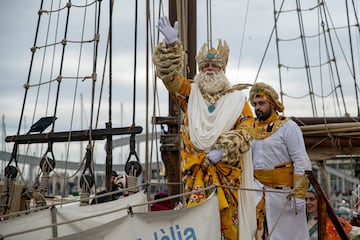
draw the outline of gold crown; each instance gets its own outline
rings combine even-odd
[[[208,62],[211,61],[217,63],[225,73],[226,66],[228,61],[229,49],[229,48],[226,41],[224,39],[223,44],[220,38],[218,41],[218,45],[217,49],[213,48],[213,47],[209,49],[208,48],[206,43],[204,43],[196,57],[196,60],[198,64],[199,70]]]

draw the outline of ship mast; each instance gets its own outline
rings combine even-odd
[[[165,124],[169,127],[167,133],[162,134],[160,139],[161,145],[160,150],[162,159],[164,163],[169,183],[177,183],[181,181],[180,166],[180,141],[179,128],[182,114],[180,108],[175,103],[169,94],[169,117],[156,117],[154,120],[156,124]],[[196,0],[187,0],[182,3],[181,8],[177,2],[178,1],[169,1],[169,19],[172,24],[176,21],[179,21],[181,27],[179,33],[179,37],[184,47],[185,52],[187,53],[187,57],[185,59],[185,69],[184,76],[192,80],[196,73],[196,63],[195,59],[196,53],[196,29],[197,31],[196,22]],[[180,193],[180,185],[168,185],[168,191],[169,195]]]

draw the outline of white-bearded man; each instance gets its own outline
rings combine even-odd
[[[196,58],[199,70],[192,83],[182,75],[184,54],[182,44],[178,38],[178,26],[177,21],[172,28],[168,18],[162,17],[158,24],[158,28],[165,38],[164,42],[160,43],[155,49],[153,59],[156,66],[156,73],[184,113],[184,117],[181,129],[182,142],[181,147],[181,168],[186,191],[199,190],[211,185],[218,185],[247,188],[253,188],[253,171],[250,150],[251,135],[247,131],[252,128],[253,116],[250,106],[241,90],[249,86],[248,84],[232,85],[225,75],[225,71],[228,59],[229,49],[227,43],[219,40],[217,49],[213,48],[208,49],[205,43],[200,50]],[[233,188],[219,188],[217,189],[221,220],[221,233],[224,239],[253,239],[256,228],[256,217],[253,192],[249,191],[241,191],[239,202],[243,204],[242,211],[238,212],[238,190]],[[190,196],[187,203],[187,207],[194,206],[204,201],[211,194],[203,190]]]

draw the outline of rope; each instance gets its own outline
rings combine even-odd
[[[63,179],[63,185],[65,186],[66,181],[67,169],[69,158],[70,147],[71,137],[71,132],[73,128],[74,116],[75,110],[75,106],[78,90],[80,70],[81,62],[82,58],[83,42],[84,44],[83,38],[84,40],[85,26],[87,14],[87,7],[85,7],[84,10],[82,24],[81,39],[80,43],[79,55],[78,59],[76,77],[77,81],[75,82],[74,95],[71,114],[70,129],[68,140],[68,142],[66,152],[66,158],[65,173]],[[94,75],[93,73],[91,78],[93,82],[97,79],[93,79]],[[63,190],[62,194],[65,195],[65,188],[63,188]],[[92,2],[96,4],[96,1]],[[85,6],[91,6],[86,4]],[[92,116],[91,114],[91,118],[92,120]],[[91,135],[90,133],[90,137],[91,139]],[[96,36],[96,34],[93,35]],[[94,40],[90,41],[91,42]],[[89,78],[91,77],[86,77]],[[82,153],[82,148],[81,151]]]
[[[314,92],[313,82],[311,72],[309,67],[310,63],[307,46],[305,39],[303,36],[305,36],[305,30],[302,15],[300,11],[297,11],[299,24],[300,27],[301,41],[304,57],[305,67],[308,84],[308,86],[310,94],[310,100],[312,108],[313,116],[317,116],[317,112],[316,108],[315,101],[314,97],[312,93]],[[296,0],[297,9],[300,9],[300,1],[298,0]]]
[[[346,107],[345,103],[344,98],[341,87],[340,78],[338,68],[335,60],[334,62],[335,71],[338,81],[338,83],[336,84],[334,80],[334,71],[332,67],[332,64],[329,64],[329,72],[331,81],[333,85],[333,87],[337,85],[337,86],[340,86],[340,90],[341,92],[344,105],[345,113],[347,113]],[[330,57],[326,35],[324,31],[325,31],[325,24],[322,15],[321,16],[322,23],[321,25],[323,29],[324,34],[325,44],[327,56],[328,59],[332,58],[335,59],[335,54],[331,35],[329,31],[327,31],[328,33],[328,39],[331,49],[331,51],[332,57]],[[326,5],[324,2],[323,7],[324,14],[326,25],[327,26],[329,26],[328,19],[325,9]],[[335,91],[335,100],[337,101],[338,109],[340,109],[340,105],[339,100],[337,93],[337,91]],[[325,109],[324,105],[323,108],[324,109]],[[325,110],[323,110],[324,112],[325,114]],[[321,10],[320,13],[321,15]]]
[[[244,43],[245,35],[247,24],[249,10],[250,0],[247,0],[246,7],[246,9],[244,19],[243,31],[242,32],[240,44],[239,55],[237,69],[238,69],[237,73],[241,72],[240,71],[240,65],[242,57],[243,47]]]
[[[271,42],[272,37],[275,31],[277,26],[277,22],[280,15],[281,10],[284,4],[285,0],[283,0],[281,4],[280,9],[277,15],[276,16],[276,11],[274,11],[275,18],[275,22],[268,40],[265,50],[263,55],[257,72],[254,81],[254,83],[256,83],[258,78],[263,64],[267,53]],[[281,74],[280,77],[280,86],[282,86],[281,83]],[[281,101],[283,101],[282,98]],[[274,8],[275,10],[275,5]],[[278,54],[279,56],[279,51]],[[281,89],[282,91],[282,88]]]
[[[128,188],[132,188],[132,190],[128,192],[133,193],[140,191],[139,190],[139,189],[140,188],[136,187],[137,183],[137,177],[135,176],[128,176],[127,178],[128,184]]]
[[[344,64],[346,64],[348,69],[351,74],[351,78],[355,78],[353,61],[354,63],[352,37],[349,29],[355,27],[359,29],[358,23],[350,24],[349,14],[349,10],[347,10],[347,17],[348,21],[346,26],[335,26],[331,18],[330,12],[325,1],[318,2],[316,5],[304,10],[300,5],[301,1],[297,1],[296,8],[285,11],[281,10],[275,13],[297,12],[300,29],[300,35],[289,39],[281,39],[277,36],[277,42],[284,41],[293,41],[301,39],[302,43],[304,63],[305,61],[304,67],[296,67],[288,66],[278,61],[279,67],[284,68],[286,72],[289,69],[304,69],[307,73],[308,94],[305,95],[310,98],[313,113],[313,117],[319,115],[316,106],[315,97],[319,97],[322,98],[322,110],[325,115],[325,98],[331,96],[333,97],[334,110],[338,116],[348,115],[347,109],[343,92],[342,85],[340,78],[341,73],[339,71],[337,58],[335,56],[335,51],[340,51],[344,59]],[[316,10],[319,24],[318,33],[311,35],[306,35],[303,22],[303,17],[302,12],[306,11],[309,12]],[[307,40],[314,37],[319,38],[317,49],[319,49],[317,60],[319,64],[310,63]],[[350,53],[346,54],[352,57],[348,59],[345,53],[337,31],[347,28],[349,37]],[[321,93],[315,92],[313,74],[309,71],[315,68],[319,68],[319,82],[321,85]],[[294,98],[298,98],[283,92],[282,73],[279,71],[281,91],[280,91],[282,102],[284,96]],[[324,79],[328,79],[331,85],[331,89],[326,93],[323,92],[325,88],[323,81]],[[328,77],[325,77],[323,70],[323,66],[328,66]],[[336,49],[333,40],[334,38],[337,42],[338,49]],[[355,84],[355,91],[358,91],[358,85]],[[322,63],[322,58],[326,60]],[[355,21],[359,22],[355,17]],[[346,113],[341,113],[343,111]]]
[[[87,193],[86,191],[91,189],[86,188],[82,188],[82,192],[80,194],[80,206],[85,206],[89,205],[89,204],[88,200],[90,195],[89,190]]]
[[[104,213],[95,214],[67,221],[62,222],[60,223],[50,224],[39,227],[17,232],[1,236],[5,238],[27,233],[37,231],[44,229],[51,228],[56,226],[60,226],[89,219],[103,216],[117,212],[129,209],[130,208],[140,207],[146,205],[150,205],[158,202],[186,197],[199,192],[211,190],[214,190],[219,187],[239,190],[242,191],[258,191],[254,189],[247,189],[235,187],[218,185],[214,185],[189,192],[168,196],[168,197],[155,200],[148,201],[144,203],[134,204],[124,207],[116,209],[112,209],[108,211],[102,212]],[[39,207],[35,209],[4,215],[3,217],[6,218],[16,215],[27,214],[44,209],[51,209],[51,207],[59,205],[60,204],[52,204],[51,206]],[[97,196],[98,197],[109,195],[113,193],[119,192],[123,192],[129,190],[130,188],[122,189],[118,191],[104,194]],[[280,192],[275,190],[259,190],[262,192]],[[136,187],[144,186],[146,184],[141,184]],[[86,201],[87,201],[93,198],[87,198]],[[70,201],[72,203],[79,201]],[[285,191],[280,191],[283,192]]]
[[[12,193],[14,185],[15,185],[14,180],[14,179],[9,178],[5,178],[4,184],[4,188],[1,194],[1,214],[4,213],[8,212],[8,211],[10,208],[10,199],[13,194]]]
[[[28,92],[28,88],[25,88],[25,92],[22,105],[21,111],[19,125],[18,123],[17,135],[20,135],[21,128],[23,119],[24,119],[25,107],[25,105],[27,97]],[[14,161],[17,168],[18,166],[17,152],[18,150],[18,144],[15,143],[13,146],[11,157],[7,166],[11,166],[12,161]],[[40,25],[40,21],[41,15],[40,13],[38,16],[37,26],[36,28],[37,30],[35,34],[34,44],[33,44],[35,47],[37,40],[38,34],[38,30]],[[31,68],[30,68],[28,73],[26,85],[29,85],[30,81],[31,74]],[[30,66],[32,66],[34,60],[34,56],[35,52],[32,52],[30,63]],[[41,9],[43,4],[43,0],[42,0],[40,4],[40,9]]]
[[[354,85],[356,100],[357,111],[358,115],[356,116],[360,116],[360,109],[359,105],[358,90],[357,92],[358,87],[356,79],[356,74],[355,63],[354,59],[353,46],[351,34],[350,25],[349,12],[348,5],[348,1],[345,1],[347,14],[346,13],[347,18],[348,28],[349,40],[351,61],[352,65],[352,76],[354,81]],[[359,23],[357,17],[355,18],[357,22],[358,23]],[[354,8],[354,2],[352,2]],[[355,13],[356,15],[356,11],[354,11]]]
[[[138,8],[138,0],[136,0],[135,3],[135,22],[134,41],[134,57],[133,82],[133,106],[132,121],[132,125],[135,126],[135,121],[136,103],[136,80],[137,62],[137,40],[138,24],[137,26],[138,18],[138,12],[137,14]]]
[[[33,112],[33,116],[32,123],[34,123],[37,110],[37,107],[39,98],[40,86],[47,84],[49,85],[46,108],[45,114],[47,114],[49,107],[49,103],[51,86],[52,80],[45,82],[42,81],[44,68],[45,68],[45,58],[48,46],[54,46],[54,53],[55,51],[55,44],[48,44],[50,30],[50,26],[52,15],[51,13],[59,12],[63,9],[56,10],[58,11],[53,11],[53,2],[51,2],[50,11],[42,11],[43,1],[40,6],[37,28],[34,42],[33,46],[31,50],[32,54],[31,62],[27,82],[24,86],[26,91],[25,94],[22,111],[19,124],[19,130],[20,128],[23,117],[25,106],[26,98],[28,91],[32,86],[36,86],[37,88],[35,103]],[[48,13],[49,17],[47,26],[48,26],[45,39],[45,47],[42,59],[40,70],[40,76],[37,84],[30,85],[30,80],[31,72],[35,55],[37,49],[42,48],[37,46],[37,38],[39,33],[39,29],[42,13]],[[56,79],[58,83],[58,86],[55,103],[56,102],[54,111],[55,111],[54,117],[56,117],[57,106],[59,94],[61,79],[61,74],[63,63],[63,56],[60,65],[60,71],[59,75]],[[71,4],[72,3],[66,3],[67,13],[67,18],[65,34],[64,40],[60,41],[63,45],[63,54],[64,56],[66,41],[66,35]],[[40,186],[40,192],[46,192],[47,188],[47,184],[49,176],[46,174],[44,174]],[[55,40],[57,37],[59,22],[59,13],[58,16],[56,23]],[[51,63],[51,69],[50,73],[53,74],[54,60],[54,54]],[[48,144],[48,152],[52,145],[50,141]],[[54,121],[52,127],[52,132],[54,129]],[[50,151],[54,159],[52,151]],[[29,146],[27,149],[29,150]]]
[[[158,143],[157,138],[158,140],[157,130],[156,132],[157,127],[156,124],[152,124],[151,135],[150,152],[148,147],[148,138],[146,144],[146,152],[150,153],[145,156],[145,169],[147,169],[145,176],[146,181],[149,182],[151,179],[151,168],[148,166],[152,166],[152,161],[154,152],[155,152],[156,156],[157,172],[159,172],[159,164],[161,160],[159,154],[157,150],[153,152],[154,146],[155,143],[155,149],[159,149]],[[160,102],[157,85],[157,79],[156,74],[154,68],[154,64],[152,64],[152,76],[153,90],[152,88],[153,94],[153,99],[152,118],[154,119],[157,115],[161,116]],[[146,31],[152,33],[157,30],[156,34],[152,34],[151,34],[150,38],[151,42],[150,44],[151,48],[151,55],[153,55],[154,46],[158,44],[159,44],[159,38],[160,32],[154,27],[156,24],[151,25],[151,19],[147,18],[147,24],[150,28],[150,31]],[[160,18],[160,14],[163,9],[163,1],[161,0],[159,3],[159,16],[154,16],[153,21]],[[149,87],[147,84],[146,89],[147,95],[149,91]],[[147,97],[146,106],[148,109],[149,104]],[[180,23],[180,32],[184,32],[181,29],[182,25]],[[148,121],[146,121],[146,126],[148,126]],[[148,199],[151,197],[148,193]],[[155,42],[155,35],[157,40]],[[150,12],[150,9],[146,10]],[[158,178],[159,181],[159,175]]]

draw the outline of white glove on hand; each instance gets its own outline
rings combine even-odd
[[[215,164],[221,160],[223,155],[223,150],[221,149],[215,149],[211,150],[206,156],[208,160],[209,159],[213,164]]]
[[[178,37],[178,22],[177,20],[174,24],[174,27],[172,27],[168,18],[166,17],[161,17],[158,23],[157,27],[161,33],[162,33],[165,38],[165,44],[171,44],[177,41]]]
[[[299,212],[305,211],[306,207],[306,204],[305,199],[300,198],[296,198],[295,196],[295,201],[294,201],[296,213],[301,213]]]

